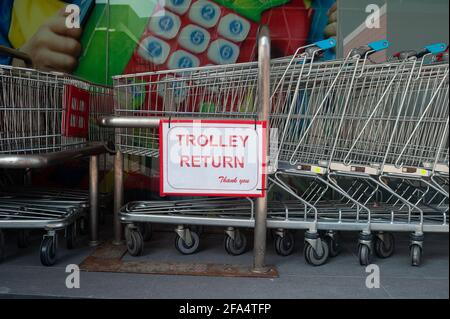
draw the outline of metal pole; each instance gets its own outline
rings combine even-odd
[[[94,155],[90,157],[89,181],[90,201],[90,239],[89,246],[96,246],[99,244],[98,227],[98,155]]]
[[[120,245],[123,243],[122,238],[122,226],[119,218],[119,214],[120,210],[123,205],[123,198],[124,194],[123,189],[123,154],[118,150],[117,150],[114,161],[114,215],[113,220],[114,236],[113,245]]]
[[[258,102],[260,105],[258,112],[258,119],[262,121],[268,121],[269,117],[270,103],[270,36],[267,26],[261,26],[259,30],[258,53],[258,67],[259,71],[258,78]],[[267,198],[267,193],[265,196],[257,199],[256,204],[254,238],[254,258],[253,271],[261,273],[270,270],[265,265],[266,241]],[[269,127],[266,132],[266,148],[264,152],[268,153]],[[263,163],[266,174],[266,181],[265,185],[267,185],[267,163]]]

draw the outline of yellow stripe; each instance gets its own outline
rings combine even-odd
[[[63,8],[65,4],[58,0],[15,0],[13,6],[11,24],[9,34],[9,38],[10,42],[14,48],[19,48],[32,37],[43,23],[51,16],[55,14],[59,9]]]
[[[321,174],[322,173],[322,169],[319,167],[315,167],[314,170],[315,173]]]

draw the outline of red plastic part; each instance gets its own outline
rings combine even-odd
[[[67,85],[65,88],[65,102],[63,110],[62,135],[66,137],[72,137],[87,138],[89,131],[89,116],[90,104],[89,106],[90,95],[88,91],[83,90],[71,85]]]

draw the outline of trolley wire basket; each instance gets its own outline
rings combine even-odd
[[[72,248],[78,220],[85,215],[87,207],[91,212],[91,239],[95,241],[97,236],[98,170],[98,155],[107,153],[107,144],[113,141],[115,131],[98,126],[97,117],[112,114],[113,108],[113,92],[112,88],[86,82],[62,73],[40,71],[30,68],[21,68],[1,65],[0,73],[0,168],[9,169],[28,169],[45,167],[84,157],[90,157],[90,194],[83,194],[70,191],[63,193],[43,189],[24,192],[22,188],[14,192],[9,188],[8,193],[0,196],[0,233],[5,229],[18,229],[22,234],[26,230],[37,228],[47,232],[41,244],[41,260],[44,265],[50,266],[56,262],[57,230],[65,229],[68,247]],[[16,52],[0,48],[1,52],[27,59]],[[0,249],[4,251],[4,240]]]

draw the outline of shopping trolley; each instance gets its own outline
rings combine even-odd
[[[388,48],[388,42],[380,41],[352,51],[342,60],[317,63],[314,57],[321,49],[316,47],[303,48],[294,57],[274,60],[271,64],[271,103],[270,128],[278,130],[278,137],[271,141],[271,175],[269,179],[273,187],[280,188],[297,201],[269,203],[267,227],[275,229],[275,246],[278,253],[285,255],[292,253],[293,237],[288,229],[305,229],[305,257],[310,264],[320,265],[340,251],[336,231],[360,231],[359,254],[361,264],[370,264],[374,252],[382,258],[393,254],[394,242],[388,231],[413,231],[411,246],[412,264],[419,264],[424,231],[448,232],[448,193],[445,189],[448,169],[445,123],[446,97],[445,83],[448,79],[448,64],[433,64],[428,58],[442,52],[443,45],[428,46],[423,52],[403,52],[387,63],[375,65],[369,63],[371,53]],[[115,78],[116,102],[116,118],[104,121],[118,126],[116,143],[124,153],[145,156],[158,156],[158,131],[143,128],[142,122],[158,122],[160,117],[184,117],[254,118],[257,102],[257,68],[252,63],[122,76]],[[134,223],[156,222],[178,225],[176,247],[183,253],[192,253],[198,248],[198,236],[184,225],[214,225],[227,227],[225,245],[228,253],[237,254],[244,252],[246,240],[236,227],[253,227],[255,204],[252,200],[199,199],[170,202],[131,202],[121,210],[120,218],[128,227],[127,240],[129,252],[135,255],[142,253],[142,237]],[[308,183],[305,191],[288,184],[283,176],[299,177]],[[428,164],[433,166],[433,173],[422,178]],[[430,130],[435,134],[426,141],[420,139]],[[435,104],[440,106],[430,115]],[[372,231],[378,232],[374,238]]]
[[[88,234],[88,215],[90,207],[89,190],[47,187],[25,186],[19,186],[9,183],[3,186],[0,186],[0,198],[12,198],[16,200],[21,199],[25,201],[32,200],[37,200],[50,202],[54,201],[58,202],[75,203],[81,208],[82,214],[73,225],[68,226],[69,229],[74,235],[79,234]],[[105,192],[98,192],[98,205],[100,222],[104,219],[103,215],[110,210],[110,204],[112,201],[112,194]],[[29,245],[26,244],[21,244],[29,241],[28,237],[29,231],[27,229],[19,231],[18,245],[21,249]],[[67,247],[74,247],[74,243],[76,240],[75,236],[67,236]]]
[[[116,132],[116,144],[122,153],[145,156],[158,156],[158,131],[140,128],[140,121],[154,121],[158,123],[160,117],[180,117],[255,118],[258,103],[257,94],[258,69],[255,62],[235,65],[207,67],[183,70],[176,70],[115,77],[116,118],[104,119],[103,124],[120,127]],[[341,77],[341,73],[349,73],[345,68],[378,50],[388,47],[385,41],[374,43],[372,47],[362,48],[352,56],[345,60],[318,64],[321,67],[313,67],[315,59],[324,50],[331,48],[336,44],[332,39],[307,47],[299,49],[293,57],[279,59],[272,61],[270,82],[283,93],[275,97],[283,100],[282,104],[293,98],[288,94],[295,89],[295,83],[289,83],[287,90],[284,85],[288,79],[321,76],[327,80]],[[196,217],[180,214],[171,214],[172,203],[149,203],[159,209],[162,215],[140,213],[136,214],[128,210],[122,211],[121,218],[124,223],[145,222],[159,222],[177,224],[177,248],[183,253],[190,253],[195,251],[198,244],[198,236],[183,225],[198,224],[227,226],[226,248],[229,253],[236,254],[245,250],[245,239],[236,226],[244,227],[255,222],[252,217],[247,221],[239,220],[234,223],[220,215],[200,219],[195,223]],[[129,251],[135,255],[142,252],[142,237],[135,225],[129,225],[127,237]],[[274,116],[270,123],[277,127],[280,125],[280,117]],[[279,107],[286,111],[288,107],[272,102],[272,108]],[[204,201],[194,201],[203,206]],[[121,170],[121,163],[116,169]],[[142,207],[137,202],[136,207]],[[190,201],[185,202],[188,206]]]
[[[314,180],[316,198],[312,201],[305,195],[292,194],[300,201],[306,201],[317,209],[316,221],[319,229],[328,223],[335,223],[325,227],[330,230],[360,230],[359,257],[361,265],[371,264],[374,252],[384,258],[393,254],[394,244],[393,237],[386,231],[409,231],[413,233],[411,237],[411,256],[413,265],[419,265],[422,260],[423,232],[448,232],[448,191],[434,181],[432,175],[448,175],[448,126],[448,63],[426,65],[427,57],[441,52],[446,47],[439,43],[419,53],[407,51],[399,61],[353,68],[351,77],[343,76],[335,85],[330,86],[318,103],[307,103],[308,108],[291,109],[285,120],[278,153],[279,166],[273,182],[289,192],[289,187],[282,180],[281,175],[297,176]],[[352,204],[353,211],[344,219],[340,208],[330,215],[330,211],[323,213],[324,202],[321,197],[330,188],[336,193],[348,204]],[[307,260],[313,264],[321,264],[326,256],[327,245],[323,244],[322,252],[315,250],[319,259],[313,254]],[[316,239],[318,234],[310,230],[305,237]],[[309,241],[311,246],[320,245],[316,242]],[[309,92],[309,99],[313,98],[314,92]],[[339,81],[347,81],[346,85],[340,85]],[[379,232],[374,239],[372,231]]]
[[[29,68],[22,68],[7,66],[0,66],[0,169],[27,169],[42,168],[85,157],[90,157],[90,190],[87,202],[85,198],[73,200],[73,194],[45,196],[41,194],[33,197],[30,192],[5,195],[0,198],[0,232],[5,229],[25,230],[32,229],[44,229],[46,233],[41,244],[40,253],[42,264],[49,266],[56,263],[57,231],[65,229],[68,246],[72,246],[73,225],[81,216],[87,205],[90,210],[90,228],[91,244],[97,244],[98,237],[98,156],[107,152],[107,142],[112,141],[114,132],[97,126],[96,117],[112,113],[113,92],[111,88],[89,83],[61,73],[39,71]],[[12,50],[1,48],[1,52],[22,59],[30,65],[31,59]],[[2,249],[4,251],[4,244],[2,239]]]

